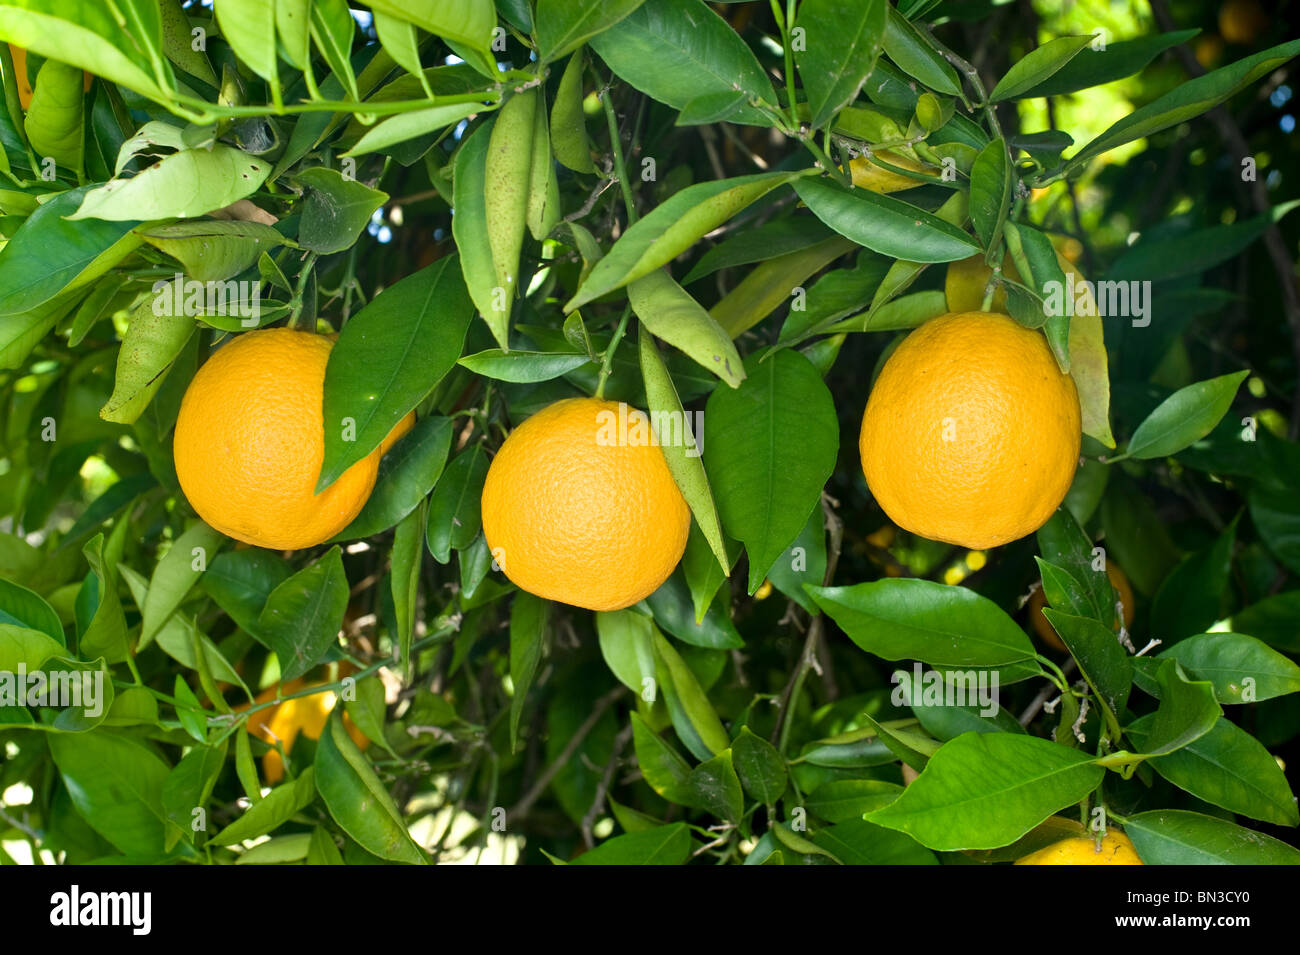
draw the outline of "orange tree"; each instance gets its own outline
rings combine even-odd
[[[1,0],[0,225],[0,844],[7,859],[165,863],[526,861],[599,863],[1296,862],[1297,808],[1287,776],[1300,726],[1300,475],[1297,306],[1292,61],[1300,46],[1249,4],[1110,5],[1102,22],[1050,5],[861,0],[707,4],[700,0],[275,0]]]

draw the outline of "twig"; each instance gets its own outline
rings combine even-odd
[[[553,762],[546,768],[520,800],[509,810],[508,818],[515,819],[524,816],[535,802],[545,791],[555,776],[569,761],[604,713],[627,689],[620,685],[597,700],[588,716],[569,740],[564,748]]]
[[[1018,720],[1021,726],[1027,726],[1037,715],[1052,694],[1060,690],[1054,683],[1049,682],[1022,713]],[[1061,669],[1062,674],[1068,679],[1076,665],[1072,657],[1065,663]]]
[[[599,782],[591,805],[582,818],[580,826],[585,846],[590,849],[594,846],[592,828],[596,819],[603,807],[616,770],[621,760],[621,753],[631,738],[634,726],[630,723],[615,737],[610,758]]]

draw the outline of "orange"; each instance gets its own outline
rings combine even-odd
[[[247,731],[273,746],[279,741],[286,756],[290,753],[294,742],[300,734],[314,740],[318,740],[338,699],[333,691],[322,691],[311,695],[288,700],[257,711],[250,716],[246,723]],[[279,752],[273,749],[262,757],[263,775],[268,785],[274,785],[285,777],[284,764]],[[319,684],[308,685],[301,677],[262,692],[256,698],[255,703],[266,703],[275,699],[280,695],[290,695]],[[343,720],[349,735],[360,749],[365,749],[369,744],[369,740],[344,713]],[[236,707],[237,712],[247,707]]]
[[[498,565],[517,587],[541,597],[600,612],[625,608],[650,595],[669,577],[685,550],[691,513],[672,477],[660,448],[651,441],[649,419],[643,412],[593,397],[560,400],[527,419],[507,437],[489,468],[481,499],[483,533]]]
[[[1241,45],[1251,45],[1269,26],[1269,16],[1264,10],[1258,0],[1229,0],[1220,7],[1218,18],[1219,30],[1224,40],[1230,43]]]
[[[300,549],[322,543],[342,531],[362,509],[375,483],[381,450],[377,449],[349,469],[320,494],[314,493],[324,454],[323,384],[332,342],[324,335],[273,327],[241,334],[210,357],[195,375],[184,396],[175,429],[174,456],[178,478],[188,501],[203,519],[220,532],[245,543],[280,550]]]
[[[1127,836],[1115,830],[1110,830],[1101,841],[1100,848],[1093,838],[1080,836],[1066,839],[1029,854],[1016,861],[1015,865],[1140,865],[1144,864]]]
[[[1113,628],[1117,633],[1122,625],[1126,628],[1131,625],[1134,615],[1134,595],[1127,577],[1119,567],[1112,562],[1107,561],[1106,573],[1117,594],[1120,608],[1116,613]],[[1046,644],[1061,652],[1066,652],[1067,648],[1042,612],[1046,601],[1042,589],[1039,587],[1034,589],[1027,604],[1029,620],[1034,630]]]
[[[980,550],[1016,540],[1040,528],[1063,500],[1075,472],[1080,446],[1081,411],[1073,380],[1060,372],[1043,335],[996,313],[971,312],[939,316],[911,332],[885,363],[867,402],[859,442],[863,470],[872,494],[893,523],[923,537]]]

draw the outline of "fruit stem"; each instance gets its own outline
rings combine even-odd
[[[604,354],[596,388],[594,396],[598,399],[603,399],[605,386],[612,370],[612,363],[614,354],[625,332],[628,320],[632,311],[630,303],[624,310],[611,340]]]
[[[606,86],[599,96],[606,115],[616,176],[624,199],[629,227],[638,220],[634,199],[629,182],[619,133],[617,120],[610,97],[610,87]]]

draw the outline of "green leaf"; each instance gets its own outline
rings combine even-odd
[[[470,116],[483,111],[482,103],[453,103],[399,113],[384,119],[363,135],[343,156],[354,157],[387,150],[394,145],[434,133],[456,124]]]
[[[82,70],[53,59],[47,59],[39,71],[24,123],[28,139],[39,163],[52,158],[65,173],[82,173],[85,127]]]
[[[644,780],[654,791],[668,801],[682,805],[689,805],[690,799],[687,784],[691,768],[680,755],[648,726],[638,713],[632,712],[630,716],[633,733],[634,752]]]
[[[278,828],[314,801],[316,794],[314,770],[310,766],[295,780],[274,788],[258,802],[253,804],[240,816],[210,839],[213,844],[226,846],[235,845],[250,839],[254,839]]]
[[[310,12],[309,30],[312,38],[328,65],[333,76],[343,84],[352,100],[360,99],[355,76],[350,63],[351,48],[356,25],[346,0],[312,0]]]
[[[755,268],[710,309],[710,314],[729,337],[737,337],[754,326],[791,299],[792,294],[810,277],[846,253],[858,249],[852,241],[840,236],[832,236],[807,248],[765,261]],[[869,253],[861,253],[860,258],[871,257]]]
[[[1156,677],[1160,688],[1161,704],[1155,713],[1139,721],[1144,726],[1142,752],[1152,757],[1159,757],[1176,751],[1196,741],[1212,730],[1222,714],[1211,685],[1207,682],[1188,680],[1176,661],[1171,659],[1160,664]]]
[[[33,212],[0,251],[0,316],[21,315],[52,301],[60,292],[85,286],[101,276],[139,245],[140,240],[130,232],[139,222],[110,222],[98,220],[71,223],[67,218],[80,204],[90,187],[81,187],[57,194]],[[0,19],[7,8],[0,7]]]
[[[1300,654],[1300,634],[1295,625],[1296,619],[1300,618],[1300,590],[1291,590],[1268,597],[1237,612],[1231,618],[1231,628],[1235,631],[1249,634],[1270,645],[1288,653]]]
[[[1191,674],[1212,684],[1219,703],[1236,704],[1260,701],[1300,691],[1300,666],[1253,637],[1236,633],[1215,632],[1197,635],[1185,639],[1159,654],[1160,659],[1172,658]]]
[[[142,219],[193,218],[221,208],[257,192],[271,171],[271,164],[237,149],[217,143],[208,148],[186,149],[168,156],[129,179],[115,179],[86,193],[77,211],[68,217],[71,221],[91,218],[135,223]]]
[[[275,652],[280,663],[282,681],[288,681],[304,674],[320,661],[337,640],[348,601],[348,588],[339,548],[335,546],[316,562],[285,580],[272,591],[260,615],[255,636]]]
[[[152,641],[166,621],[203,574],[210,560],[215,557],[225,539],[222,534],[200,520],[195,522],[178,537],[154,569],[142,609],[143,617],[141,634],[136,649],[137,654]]]
[[[745,377],[742,361],[729,335],[692,296],[673,280],[666,270],[660,269],[630,283],[628,287],[628,299],[642,324],[649,332],[678,348],[707,370],[715,374],[734,389]]]
[[[83,657],[105,656],[111,663],[124,661],[129,655],[125,618],[118,593],[118,577],[115,564],[107,555],[112,552],[112,538],[107,545],[101,532],[85,544],[82,550],[92,572],[85,579],[78,597],[79,651]],[[89,619],[83,623],[80,608],[82,599],[88,600],[87,607]]]
[[[671,643],[653,628],[651,634],[656,657],[661,666],[656,666],[658,680],[679,738],[698,759],[707,760],[729,748],[730,741],[716,712],[694,674]]]
[[[258,618],[272,591],[292,574],[292,567],[279,556],[261,549],[246,549],[222,552],[210,561],[208,569],[201,578],[201,586],[220,608],[225,611],[240,628],[251,634],[257,630]]]
[[[825,515],[820,507],[814,507],[802,531],[778,558],[767,572],[767,580],[780,592],[793,600],[810,613],[817,613],[816,604],[805,588],[806,585],[819,586],[824,582],[827,567],[826,522]]]
[[[621,683],[643,700],[648,691],[652,696],[655,683],[654,651],[651,620],[636,610],[626,609],[612,612],[598,612],[595,619],[601,654],[610,670]]]
[[[377,11],[399,20],[410,22],[445,39],[464,44],[480,50],[487,50],[496,24],[496,14],[492,0],[367,0],[367,5]]]
[[[925,86],[937,92],[949,95],[957,95],[961,88],[960,81],[956,73],[948,63],[920,34],[919,30],[895,9],[889,8],[883,38],[884,51],[899,68]]]
[[[682,822],[642,831],[629,833],[609,839],[572,861],[573,865],[683,865],[688,861],[693,846],[688,827]]]
[[[169,773],[162,786],[162,803],[168,819],[175,827],[173,831],[192,843],[195,837],[195,810],[206,807],[223,768],[228,751],[228,742],[224,740],[216,746],[198,746],[191,749]],[[117,698],[119,702],[128,695],[124,693]],[[154,699],[141,689],[148,699]]]
[[[1046,608],[1042,613],[1059,635],[1079,665],[1080,671],[1106,708],[1106,717],[1112,731],[1118,728],[1117,721],[1127,703],[1133,679],[1133,669],[1129,655],[1119,642],[1113,629],[1093,619]],[[1051,565],[1039,563],[1043,570],[1046,592]]]
[[[401,811],[343,726],[340,712],[335,709],[317,745],[314,767],[316,786],[331,816],[340,827],[366,851],[381,858],[412,864],[428,864],[428,857],[406,830]]]
[[[284,237],[272,227],[258,222],[205,220],[197,222],[183,222],[134,230],[143,241],[178,260],[187,275],[200,282],[224,281],[251,267],[263,252],[286,243]]]
[[[914,579],[898,578],[844,587],[807,587],[816,602],[860,648],[888,660],[913,659],[936,665],[959,667],[1004,665],[1030,659],[1036,654],[1024,631],[993,602],[967,588]]]
[[[812,833],[813,843],[830,852],[843,866],[875,865],[939,865],[935,856],[906,834],[885,828],[858,817]]]
[[[1163,51],[1194,37],[1199,30],[1185,30],[1168,33],[1150,35],[1107,44],[1103,50],[1089,50],[1086,46],[1080,54],[1031,88],[1019,94],[1020,98],[1057,96],[1102,85],[1134,74],[1140,71]]]
[[[1208,732],[1174,752],[1149,760],[1151,767],[1170,782],[1201,800],[1239,814],[1275,824],[1293,827],[1300,823],[1295,797],[1277,761],[1259,741],[1226,719],[1220,718]],[[1143,743],[1145,732],[1155,736],[1158,711],[1137,721],[1128,731],[1141,746],[1151,748],[1149,742]]]
[[[659,625],[685,643],[705,649],[738,649],[744,646],[744,642],[731,619],[724,600],[709,606],[702,615],[692,614],[693,601],[686,584],[684,572],[677,570],[646,601]]]
[[[551,113],[549,130],[554,158],[564,166],[578,173],[594,174],[596,170],[590,154],[590,144],[586,129],[586,118],[583,109],[583,85],[582,81],[585,58],[583,51],[577,50],[567,63],[556,91]]]
[[[965,232],[932,214],[903,201],[866,190],[846,188],[828,179],[803,179],[797,181],[794,187],[799,196],[819,219],[837,232],[865,247],[892,258],[924,263],[947,262],[965,258],[980,250],[978,244]]]
[[[641,5],[609,29],[590,38],[590,45],[620,79],[654,99],[679,110],[701,95],[740,89],[750,98],[773,104],[777,101],[770,81],[746,42],[719,16],[701,0],[655,0]],[[769,126],[765,113],[753,106],[747,106],[732,116],[732,122]]]
[[[891,675],[891,681],[896,682],[901,691],[903,700],[911,709],[926,733],[944,742],[971,731],[984,733],[997,732],[1025,733],[1025,731],[1008,711],[999,706],[994,694],[990,692],[987,699],[978,704],[958,702],[958,686],[946,679],[939,670],[920,675],[919,664],[915,664],[913,672],[898,670]],[[978,686],[974,686],[965,692],[978,692]]]
[[[584,353],[544,352],[518,350],[506,352],[496,348],[461,357],[458,363],[476,374],[493,379],[518,383],[536,383],[561,377],[591,361],[590,357]]]
[[[1006,733],[966,733],[947,743],[929,761],[926,768],[896,801],[867,815],[869,822],[906,832],[926,847],[942,851],[997,848],[1015,840],[1054,813],[1085,798],[1100,783],[1105,771],[1094,764],[1091,756],[1036,737]]]
[[[331,353],[324,384],[325,451],[316,493],[329,486],[353,464],[370,454],[392,430],[452,369],[459,357],[473,312],[460,272],[458,258],[452,254],[386,288],[348,321]]]
[[[847,4],[835,0],[807,0],[798,8],[797,25],[805,30],[804,43],[794,51],[801,82],[808,99],[811,129],[817,129],[825,125],[841,108],[854,101],[876,63],[886,28],[887,2],[876,0]]]
[[[999,243],[1009,207],[1013,184],[1011,164],[1005,141],[1000,137],[991,141],[977,156],[972,167],[969,212],[974,227],[984,245],[990,249]]]
[[[186,315],[171,315],[169,308],[158,308],[160,300],[157,296],[144,298],[132,313],[118,356],[113,393],[100,410],[100,417],[113,423],[132,424],[139,418],[164,382],[168,371],[196,331],[195,321]]]
[[[48,635],[61,648],[66,645],[63,626],[56,612],[41,596],[19,584],[0,577],[0,626],[7,625],[39,632]],[[0,666],[3,670],[14,670],[13,666]]]
[[[903,786],[888,781],[871,779],[841,779],[823,783],[805,799],[805,806],[811,814],[830,823],[837,823],[862,819],[864,815],[893,802],[904,790]]]
[[[605,256],[593,267],[586,280],[565,306],[565,311],[570,312],[595,299],[654,272],[694,245],[698,240],[771,191],[808,174],[805,170],[797,172],[773,172],[700,183],[683,188],[627,229]]]
[[[732,761],[731,749],[725,749],[719,754],[695,767],[688,778],[687,784],[693,804],[699,808],[728,822],[739,823],[743,810],[743,796],[741,784]]]
[[[518,733],[524,705],[543,654],[550,603],[520,590],[515,596],[510,619],[510,670],[513,689],[510,711],[510,735],[512,751],[518,751],[519,745]]]
[[[350,249],[371,220],[372,216],[389,198],[387,193],[371,188],[356,180],[343,177],[338,171],[320,166],[298,172],[294,179],[307,187],[306,197],[302,205],[298,236],[301,246],[324,255]]]
[[[0,623],[0,672],[13,673],[23,666],[27,671],[36,671],[50,658],[65,652],[64,643],[41,631],[9,623]]]
[[[1241,371],[1195,383],[1180,389],[1166,399],[1137,427],[1125,452],[1130,457],[1148,459],[1170,456],[1207,435],[1226,413],[1241,383],[1248,375],[1249,371]]]
[[[1147,280],[1155,282],[1197,275],[1237,256],[1289,212],[1300,206],[1300,201],[1294,200],[1274,206],[1262,215],[1227,225],[1217,225],[1135,243],[1124,252],[1107,273],[1107,280]]]
[[[396,525],[416,509],[435,485],[443,471],[451,445],[453,425],[452,419],[436,416],[420,419],[411,431],[390,448],[381,460],[375,485],[361,512],[336,539],[347,540],[372,537]]]
[[[643,0],[551,0],[538,0],[535,18],[539,60],[544,63],[558,60],[590,38],[608,29],[641,6]]]
[[[1168,644],[1207,630],[1219,618],[1223,596],[1228,587],[1238,519],[1234,518],[1211,546],[1184,559],[1168,574],[1152,602],[1150,616],[1152,629]]]
[[[58,13],[38,8],[37,2],[10,3],[0,7],[0,36],[12,44],[44,57],[70,64],[157,100],[166,99],[163,89],[173,83],[169,68],[162,66],[164,85],[159,85],[147,51],[161,47],[161,24],[154,6],[152,17],[148,17],[149,5],[135,3],[112,6],[85,0],[58,3]],[[125,30],[121,15],[124,7],[135,15]]]
[[[1017,61],[999,81],[989,95],[989,101],[994,103],[1019,97],[1043,84],[1064,67],[1087,46],[1094,42],[1093,35],[1060,37],[1042,44]]]
[[[169,766],[143,743],[107,730],[93,730],[86,733],[50,734],[47,744],[78,813],[101,835],[126,855],[149,857],[160,855],[163,851],[166,816],[162,804],[163,787],[169,772]]]
[[[1261,538],[1269,549],[1287,568],[1296,573],[1300,573],[1300,507],[1294,492],[1277,490],[1257,485],[1248,491],[1248,497],[1251,519]]]
[[[345,864],[333,837],[324,826],[318,826],[313,830],[306,860],[306,865],[341,865]]]
[[[490,461],[481,444],[476,444],[452,459],[436,487],[430,500],[426,535],[427,545],[431,553],[439,563],[447,563],[452,550],[463,550],[477,537],[481,524],[480,500]]]
[[[1300,865],[1300,850],[1267,835],[1241,827],[1222,819],[1182,810],[1154,810],[1130,816],[1125,820],[1125,831],[1131,838],[1140,857],[1150,865]]]
[[[182,7],[182,0],[161,0],[160,11],[163,45],[167,58],[184,71],[214,87],[219,86],[219,81],[205,52],[194,49],[190,22]]]
[[[743,229],[737,229],[701,256],[682,281],[682,285],[688,285],[722,269],[764,261],[805,249],[832,236],[832,232],[817,219],[811,216],[781,218]]]
[[[216,21],[223,36],[242,62],[263,79],[274,80],[277,75],[277,65],[274,5],[252,0],[221,0],[215,6]]]
[[[453,201],[455,213],[452,218],[452,231],[459,254],[465,285],[475,307],[488,325],[499,346],[508,351],[509,300],[498,292],[491,245],[487,235],[486,186],[486,164],[492,125],[484,122],[463,139],[455,155],[453,181],[454,190]]]
[[[811,361],[792,350],[781,350],[765,357],[755,354],[745,363],[748,376],[738,389],[718,389],[710,396],[705,413],[705,451],[722,521],[727,533],[745,543],[750,559],[748,593],[758,590],[771,566],[803,529],[836,463],[840,428],[829,392]]]
[[[639,358],[651,422],[655,425],[656,438],[670,472],[694,516],[695,522],[718,561],[724,575],[729,574],[730,566],[714,499],[703,462],[699,445],[672,379],[649,330],[643,325],[639,334]]]
[[[1047,563],[1066,573],[1077,589],[1071,603],[1058,603],[1049,599],[1051,605],[1068,613],[1089,617],[1110,628],[1115,621],[1115,605],[1117,598],[1106,571],[1107,554],[1101,547],[1094,547],[1090,538],[1066,508],[1058,508],[1051,518],[1038,531],[1036,537],[1043,560],[1039,564]]]
[[[771,806],[784,794],[787,786],[787,770],[785,760],[773,745],[755,734],[747,727],[743,727],[732,743],[731,755],[735,770],[746,792],[763,804]]]
[[[1115,147],[1173,126],[1206,112],[1285,63],[1300,52],[1300,40],[1293,40],[1258,53],[1175,86],[1172,90],[1121,119],[1092,141],[1066,163],[1065,170],[1076,167]]]

